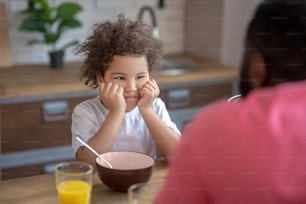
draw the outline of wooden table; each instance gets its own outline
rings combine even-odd
[[[8,180],[0,181],[0,203],[11,204],[54,204],[58,203],[57,194],[55,184],[54,174],[46,174],[35,176]],[[126,193],[115,192],[111,190],[102,183],[99,179],[97,173],[94,173],[93,182],[93,187],[91,197],[91,204],[128,204],[128,194]],[[156,160],[154,169],[153,174],[149,182],[163,181],[166,175],[167,167],[166,163],[162,160]]]

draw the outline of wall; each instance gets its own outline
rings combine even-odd
[[[165,8],[161,9],[157,9],[157,0],[75,0],[69,0],[83,4],[84,9],[78,17],[83,22],[83,27],[79,29],[73,30],[66,33],[59,43],[59,45],[72,38],[82,41],[90,34],[93,24],[108,19],[114,21],[119,13],[123,13],[128,17],[132,19],[136,19],[139,9],[144,5],[150,5],[155,9],[157,17],[157,22],[159,26],[160,37],[165,43],[165,53],[183,52],[184,32],[184,26],[185,4],[186,0],[165,0]],[[12,62],[13,65],[26,64],[43,64],[48,62],[48,56],[47,54],[49,47],[42,45],[27,46],[26,43],[31,37],[40,35],[38,34],[21,32],[17,29],[22,19],[22,15],[20,12],[27,7],[27,0],[0,0],[0,2],[5,2],[8,16],[9,33]],[[76,56],[72,48],[67,50],[65,57],[66,61],[74,61],[81,60],[80,56]],[[48,0],[53,5],[55,5],[66,0]],[[151,24],[149,17],[149,15],[145,14],[144,22]]]
[[[223,30],[222,35],[222,50],[220,58],[220,61],[224,64],[237,67],[239,67],[242,56],[243,43],[245,36],[246,29],[249,22],[250,21],[258,3],[263,0],[247,0],[249,1],[241,0],[225,0],[223,6],[224,14],[224,18],[222,30]]]
[[[223,23],[223,0],[188,0],[186,4],[186,36],[185,47],[186,51],[199,54],[200,56],[204,56],[215,60],[220,62],[221,50],[222,25]]]
[[[186,37],[185,46],[187,50],[212,59],[229,66],[238,67],[240,63],[242,52],[244,36],[247,25],[257,5],[262,0],[188,0],[186,3]]]

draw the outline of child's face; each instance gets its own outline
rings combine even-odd
[[[130,111],[137,106],[137,103],[140,98],[140,91],[144,84],[149,81],[150,78],[148,69],[148,65],[147,60],[145,56],[136,57],[132,56],[120,56],[118,55],[113,57],[113,61],[109,65],[105,73],[104,78],[104,82],[107,83],[111,82],[119,85],[124,88],[124,96],[126,103],[126,111]]]

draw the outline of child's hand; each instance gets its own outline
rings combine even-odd
[[[125,111],[126,107],[126,103],[123,96],[123,91],[124,93],[123,87],[122,87],[117,84],[110,83],[106,83],[102,82],[101,84],[100,82],[99,95],[100,93],[100,98],[105,106],[109,109],[110,113],[112,111]]]
[[[160,93],[159,87],[157,83],[154,79],[150,79],[141,89],[140,91],[140,95],[141,97],[137,104],[139,108],[152,108],[152,105],[153,101]]]

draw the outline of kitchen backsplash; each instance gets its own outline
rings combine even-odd
[[[184,21],[186,0],[165,0],[165,8],[158,8],[158,0],[70,0],[70,1],[79,3],[83,6],[84,10],[80,13],[79,18],[83,24],[82,28],[68,31],[61,40],[59,44],[64,43],[65,41],[65,35],[68,42],[72,37],[82,42],[91,33],[92,27],[95,23],[103,21],[107,19],[111,20],[115,20],[120,12],[131,19],[136,19],[141,6],[148,5],[154,8],[159,29],[159,37],[165,42],[165,54],[172,53],[182,52],[184,48],[184,35],[185,25]],[[25,43],[36,33],[29,33],[18,31],[18,27],[22,19],[22,15],[20,12],[28,6],[27,0],[0,0],[0,2],[4,2],[6,7],[8,22],[9,41],[11,52],[12,65],[31,64],[43,64],[48,62],[48,55],[47,55],[49,47],[44,45],[38,45],[30,46]],[[81,60],[80,56],[75,56],[73,48],[66,50],[65,57],[66,62],[71,61],[76,61]],[[151,25],[151,20],[149,14],[145,12],[143,21]],[[55,5],[68,0],[48,0],[54,5]]]

